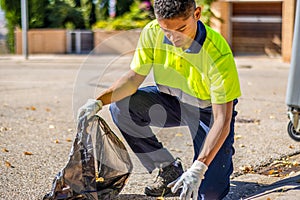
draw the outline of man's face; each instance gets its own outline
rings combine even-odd
[[[199,8],[200,9],[197,8],[194,14],[187,18],[181,18],[183,17],[178,18],[166,19],[157,19],[159,24],[161,28],[164,32],[166,37],[171,41],[174,46],[184,48],[184,49],[189,48],[189,47],[194,39],[197,29],[197,21],[198,21],[200,17],[201,9]]]

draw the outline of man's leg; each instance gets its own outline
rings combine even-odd
[[[233,107],[233,112],[229,135],[225,141],[223,145],[210,165],[205,175],[205,178],[202,182],[199,190],[198,197],[199,200],[218,200],[224,198],[228,194],[230,186],[230,176],[233,171],[232,155],[234,154],[233,141],[234,143],[234,127],[235,117],[237,113]],[[212,122],[212,118],[211,114],[212,112],[210,107],[205,109],[200,109],[200,118],[201,120],[198,127],[197,134],[193,134],[195,131],[195,125],[189,126],[193,139],[195,156],[194,154],[194,160],[197,158],[202,148],[203,143],[208,132]],[[236,105],[237,101],[236,99],[233,104]]]
[[[175,161],[175,159],[165,147],[159,142],[149,126],[151,125],[159,127],[166,127],[179,126],[181,119],[180,106],[177,98],[163,93],[160,93],[155,86],[140,88],[135,94],[118,102],[111,104],[110,109],[112,117],[114,122],[120,130],[122,134],[133,151],[137,156],[141,162],[149,172],[152,172],[155,168],[164,167]]]
[[[133,151],[137,156],[141,162],[150,173],[156,168],[159,168],[159,173],[155,182],[152,184],[145,187],[145,194],[149,196],[160,196],[169,194],[172,191],[167,186],[167,184],[175,180],[183,173],[183,169],[180,160],[174,158],[166,148],[159,142],[149,126],[164,127],[168,127],[179,126],[181,121],[181,115],[180,106],[177,98],[163,93],[159,92],[156,87],[146,87],[138,90],[135,94],[116,103],[110,105],[110,109],[113,120],[120,130],[122,134]]]

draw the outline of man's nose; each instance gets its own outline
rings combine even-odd
[[[175,31],[170,32],[168,33],[168,37],[171,41],[175,41],[179,39],[180,38],[178,33]]]

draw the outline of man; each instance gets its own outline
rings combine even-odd
[[[151,196],[162,196],[182,188],[180,199],[221,199],[228,194],[230,183],[230,176],[233,170],[232,157],[234,153],[233,144],[235,111],[234,107],[240,94],[240,89],[237,71],[232,53],[228,45],[222,36],[203,24],[199,21],[201,14],[201,8],[196,6],[194,0],[155,0],[154,5],[154,10],[157,19],[149,23],[142,32],[139,41],[129,72],[101,94],[96,100],[89,100],[79,111],[79,117],[90,117],[100,110],[103,105],[111,104],[110,109],[114,122],[117,126],[131,148],[148,171],[152,172],[155,168],[159,168],[159,173],[155,184],[145,187],[145,194]],[[190,168],[184,172],[180,159],[175,159],[171,154],[158,140],[149,126],[165,127],[188,126],[193,140],[194,150],[194,161]],[[139,88],[152,68],[156,85]]]

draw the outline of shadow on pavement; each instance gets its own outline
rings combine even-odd
[[[254,182],[240,181],[231,181],[231,186],[229,194],[223,199],[226,200],[236,200],[241,199],[254,193],[257,192],[260,185]]]
[[[239,181],[231,180],[231,188],[229,194],[222,200],[242,200],[240,199],[246,200],[267,199],[267,197],[271,195],[274,196],[286,196],[288,192],[292,191],[296,191],[300,194],[300,174],[293,177],[286,178],[271,184],[261,184],[254,182],[243,181]],[[138,194],[120,194],[115,200],[138,200],[136,199],[143,200],[155,200],[158,198],[152,197],[148,197],[144,195]],[[291,194],[292,197],[288,197],[284,199],[300,199],[300,196],[295,197],[295,195]]]
[[[232,181],[231,182],[232,186],[231,187],[231,192],[227,195],[226,199],[237,199],[252,200],[260,198],[267,198],[266,195],[282,195],[280,196],[288,195],[286,194],[290,191],[300,190],[300,175],[297,175],[297,176],[286,178],[268,185],[262,185],[254,182]],[[289,199],[291,198],[287,198],[285,199]]]
[[[152,197],[140,194],[121,194],[117,196],[114,200],[130,200],[134,199],[133,200],[137,199],[142,200],[157,200],[160,198],[158,197]],[[167,199],[179,199],[180,193],[181,192],[178,192],[174,194],[171,193],[165,196],[164,198]]]
[[[114,199],[115,200],[148,200],[157,199],[154,197],[148,197],[144,195],[138,194],[119,194],[121,195],[117,195],[119,196]]]

